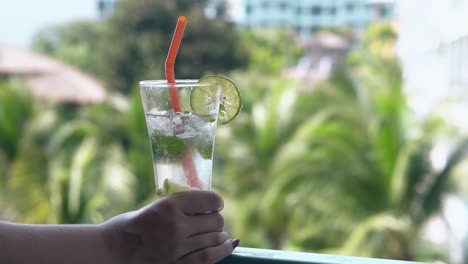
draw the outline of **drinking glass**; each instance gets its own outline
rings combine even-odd
[[[175,192],[193,189],[200,190],[211,190],[211,185],[214,147],[220,101],[219,94],[219,85],[215,83],[199,83],[195,80],[178,80],[173,85],[165,80],[140,81],[140,91],[152,153],[156,189],[159,196],[169,195]]]

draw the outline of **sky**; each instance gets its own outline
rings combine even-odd
[[[30,46],[32,38],[39,30],[45,27],[62,23],[78,19],[94,19],[98,17],[96,8],[97,0],[0,0],[0,43],[4,43],[20,47],[26,48]]]

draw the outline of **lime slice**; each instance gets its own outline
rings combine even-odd
[[[165,179],[163,182],[163,186],[157,191],[157,195],[162,197],[170,195],[176,193],[190,190],[190,188],[181,184],[176,183],[168,179]]]
[[[218,119],[221,124],[225,124],[236,118],[242,107],[242,99],[238,87],[233,81],[226,77],[218,75],[210,75],[202,77],[199,81],[199,83],[218,83],[221,88],[221,93],[220,95],[221,99]],[[210,111],[212,108],[212,100],[208,99],[216,97],[217,87],[208,86],[192,90],[191,98],[191,106],[195,113],[201,115],[209,115]]]
[[[178,192],[187,191],[191,189],[187,186],[180,184],[174,182],[167,179],[165,179],[163,183],[163,187],[167,195],[173,194]]]

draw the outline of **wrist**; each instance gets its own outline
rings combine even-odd
[[[127,262],[124,257],[122,252],[119,249],[122,247],[117,234],[110,228],[108,226],[108,222],[98,225],[98,231],[104,246],[105,254],[108,255],[113,264],[126,264]]]
[[[127,217],[126,213],[113,218],[99,225],[101,236],[104,242],[106,249],[114,264],[126,264],[130,263],[141,242],[137,236],[130,233],[125,230],[125,224]]]

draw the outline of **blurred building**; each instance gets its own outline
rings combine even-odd
[[[99,81],[84,73],[72,67],[55,60],[27,50],[14,47],[0,43],[0,79],[19,79],[25,82],[33,95],[38,99],[44,101],[72,104],[95,103],[104,101],[106,97],[106,93],[104,88]]]
[[[328,79],[344,62],[345,56],[352,46],[352,41],[336,34],[324,32],[312,36],[303,42],[302,45],[305,51],[304,55],[295,66],[287,70],[287,75],[311,84]]]
[[[453,111],[446,117],[454,120],[453,122],[462,126],[468,131],[468,122],[467,113],[463,106],[468,100],[468,1],[464,0],[400,0],[398,4],[399,19],[398,23],[400,31],[397,49],[403,68],[405,80],[405,89],[410,97],[412,105],[416,111],[423,115],[428,113],[443,101],[458,102],[462,104],[452,104],[453,108],[461,106],[459,110]]]
[[[228,17],[242,27],[257,28],[265,27],[269,28],[276,27],[287,27],[295,29],[302,36],[306,37],[325,27],[336,27],[347,26],[357,31],[361,31],[367,27],[370,23],[376,20],[392,20],[394,16],[394,0],[302,0],[298,1],[280,0],[226,0],[228,9]],[[214,6],[218,5],[224,2],[223,0],[211,0],[209,8],[215,10]]]
[[[223,4],[227,11],[226,16],[228,20],[232,21],[241,27],[254,29],[283,27],[292,29],[298,33],[300,45],[304,47],[306,53],[295,66],[286,70],[288,75],[312,84],[329,78],[336,69],[343,63],[346,52],[350,50],[353,45],[354,36],[345,37],[329,33],[320,32],[327,28],[342,27],[349,28],[357,36],[368,27],[370,23],[377,21],[393,21],[395,17],[395,0],[301,0],[297,1],[281,0],[210,0],[207,9],[209,16],[216,16],[216,11]]]

